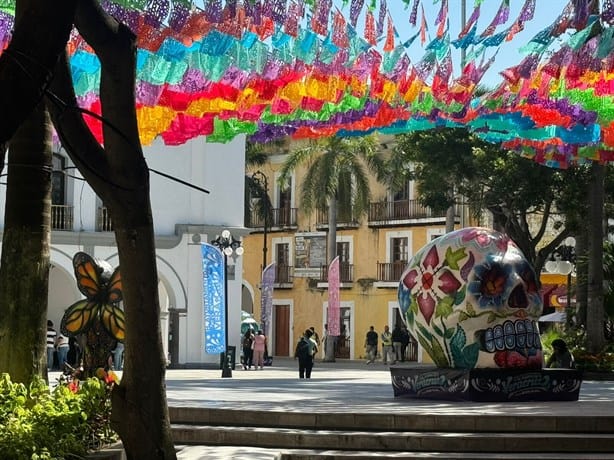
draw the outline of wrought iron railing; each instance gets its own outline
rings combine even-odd
[[[289,266],[284,264],[275,264],[275,284],[293,284],[294,280],[293,266]]]
[[[358,227],[360,224],[359,219],[350,212],[338,212],[336,218],[336,223],[337,227]],[[328,210],[318,210],[316,214],[316,226],[321,227],[328,227],[329,221]]]
[[[105,207],[98,207],[97,212],[96,227],[97,231],[102,232],[113,232],[113,225],[109,213],[108,209]]]
[[[68,231],[73,230],[74,216],[73,217],[74,210],[73,206],[67,205],[52,205],[51,210],[51,226],[52,230],[66,230]]]
[[[402,200],[398,201],[382,201],[370,203],[368,218],[370,223],[375,222],[397,221],[402,220],[436,218],[445,218],[446,211],[437,212],[433,211],[430,207],[424,206],[417,200]],[[460,206],[455,207],[455,216],[460,216]]]
[[[377,281],[388,282],[398,282],[400,279],[403,272],[407,265],[407,261],[396,261],[391,263],[377,263]]]
[[[354,265],[344,262],[340,262],[340,283],[351,283],[354,281],[354,277],[353,273],[354,269]],[[319,282],[328,282],[328,265],[322,265],[320,269],[320,273]]]
[[[271,210],[270,216],[267,222],[267,230],[274,230],[278,228],[282,228],[297,227],[297,208],[287,208],[275,208]],[[256,211],[252,211],[249,216],[250,220],[247,224],[248,228],[259,229],[264,229],[264,217]]]

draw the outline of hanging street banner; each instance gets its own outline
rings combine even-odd
[[[210,354],[218,354],[226,351],[225,335],[226,322],[225,313],[225,277],[223,256],[220,250],[214,246],[207,243],[201,243],[202,258],[203,286],[204,332],[205,353]]]
[[[269,337],[271,330],[272,314],[273,286],[275,279],[275,269],[276,263],[274,261],[264,269],[262,273],[261,296],[261,328],[265,336]]]
[[[339,255],[330,263],[328,271],[328,303],[327,320],[329,335],[336,337],[340,335],[340,300],[339,296],[340,274],[340,270]]]

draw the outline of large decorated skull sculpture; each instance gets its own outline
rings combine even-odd
[[[439,368],[542,368],[543,358],[537,320],[542,311],[542,303],[534,270],[517,246],[506,235],[484,228],[463,228],[440,237],[423,247],[411,260],[401,279],[398,296],[404,319],[410,331]]]

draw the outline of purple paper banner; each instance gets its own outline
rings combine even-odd
[[[261,328],[265,336],[269,337],[271,333],[272,315],[273,285],[275,281],[275,277],[276,273],[275,268],[276,264],[274,261],[264,269],[262,273],[261,296]]]
[[[226,322],[225,313],[225,293],[224,286],[225,280],[224,263],[223,256],[219,249],[212,245],[202,242],[201,247],[202,257],[203,287],[204,331],[204,336],[205,352],[208,354],[218,354],[226,351],[225,335]]]
[[[327,321],[329,334],[332,336],[340,336],[340,300],[339,296],[340,280],[340,274],[339,255],[330,263],[328,271],[328,300]]]

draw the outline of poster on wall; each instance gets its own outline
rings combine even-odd
[[[295,269],[302,269],[315,268],[320,269],[321,266],[326,264],[326,234],[309,235],[308,234],[295,236]]]

